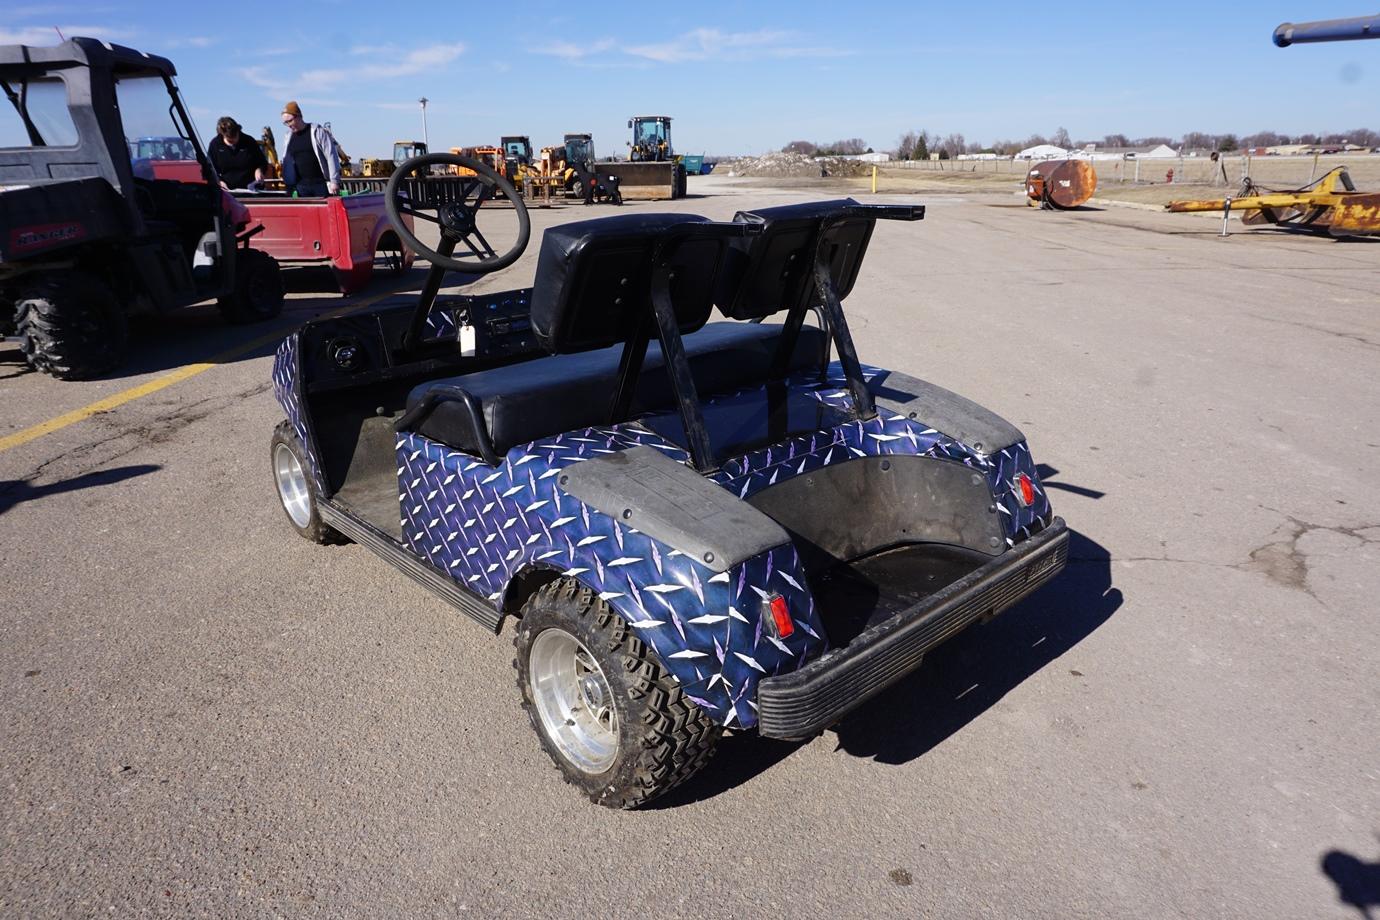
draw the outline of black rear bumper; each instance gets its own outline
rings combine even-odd
[[[757,692],[759,731],[764,736],[789,739],[808,737],[838,720],[841,716],[918,667],[925,653],[980,618],[992,616],[1012,606],[1059,573],[1067,562],[1069,536],[1064,520],[1056,517],[1046,529],[934,594],[916,606],[864,631],[846,646],[832,651],[792,673],[762,679]]]

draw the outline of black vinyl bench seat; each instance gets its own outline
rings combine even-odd
[[[531,331],[550,356],[421,384],[411,391],[398,426],[495,463],[515,445],[583,428],[626,421],[654,410],[678,408],[695,469],[711,469],[714,450],[697,400],[782,378],[806,368],[823,369],[831,344],[837,348],[858,418],[875,414],[839,304],[852,288],[877,219],[920,219],[923,207],[863,205],[846,198],[738,213],[731,223],[713,223],[698,215],[639,213],[557,226],[544,233],[531,300]],[[803,325],[807,310],[818,305],[827,330]],[[715,305],[729,320],[750,321],[706,324]],[[784,325],[761,324],[761,320],[785,312]],[[665,359],[681,349],[685,361]],[[764,417],[764,435],[773,433]]]
[[[418,407],[434,389],[455,386],[474,396],[494,450],[501,455],[516,445],[577,429],[609,423],[610,402],[618,377],[621,345],[593,351],[554,355],[465,375],[429,381],[414,388],[407,397],[407,409]],[[719,321],[683,338],[693,375],[703,396],[722,394],[759,381],[773,354],[782,330],[781,325]],[[468,410],[460,400],[442,400],[414,430],[426,437],[470,454],[482,450]],[[658,343],[650,342],[636,389],[632,417],[657,409],[674,408],[674,400]],[[806,326],[798,340],[791,365],[792,372],[821,366],[829,343],[823,330]]]

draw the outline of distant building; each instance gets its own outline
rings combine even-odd
[[[1144,147],[1106,147],[1098,149],[1093,145],[1089,145],[1081,151],[1075,151],[1073,156],[1090,158],[1096,161],[1109,161],[1133,159],[1162,159],[1175,158],[1179,156],[1178,152],[1166,145],[1162,144],[1152,148]]]
[[[1016,160],[1036,160],[1066,158],[1070,152],[1058,146],[1049,144],[1042,144],[1027,148],[1014,155]]]
[[[1179,152],[1165,144],[1161,144],[1147,150],[1133,152],[1134,158],[1141,159],[1160,159],[1179,158]]]
[[[887,162],[892,159],[890,154],[883,152],[873,152],[871,153],[844,155],[816,156],[815,160],[830,159],[835,159],[852,160],[864,162],[877,163]]]

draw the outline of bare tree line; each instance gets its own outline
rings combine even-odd
[[[1023,140],[998,139],[988,144],[967,141],[962,133],[952,133],[944,136],[922,129],[906,131],[888,153],[898,159],[927,159],[936,152],[940,159],[950,159],[962,154],[993,153],[1007,157],[1029,147],[1048,144],[1068,149],[1094,144],[1101,148],[1148,148],[1163,144],[1184,151],[1211,151],[1230,152],[1246,149],[1294,144],[1328,147],[1349,144],[1372,148],[1380,147],[1380,131],[1362,128],[1344,132],[1292,135],[1271,131],[1263,131],[1244,136],[1228,133],[1187,132],[1179,139],[1163,136],[1132,137],[1118,133],[1104,135],[1101,139],[1073,140],[1066,128],[1060,127],[1051,135],[1034,134]],[[874,152],[861,137],[824,143],[796,140],[784,146],[783,150],[812,156],[860,154]]]

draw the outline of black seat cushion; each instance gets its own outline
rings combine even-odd
[[[817,248],[822,250],[829,263],[835,290],[840,299],[847,297],[854,284],[876,221],[872,216],[854,216],[842,219],[843,213],[859,204],[852,198],[796,204],[736,213],[734,221],[762,225],[761,233],[730,242],[716,285],[715,302],[724,315],[737,319],[760,319],[801,304],[818,302],[813,274]]]
[[[679,225],[707,222],[703,216],[681,213],[636,213],[559,225],[544,232],[535,278],[530,320],[537,340],[545,349],[557,353],[569,353],[607,347],[631,339],[641,320],[651,312],[650,296],[653,255],[660,242]],[[705,239],[681,243],[673,252],[672,302],[682,334],[699,329],[709,318],[722,247],[721,240]]]
[[[435,386],[458,386],[476,398],[493,447],[501,455],[515,445],[607,422],[617,378],[622,345],[593,351],[549,356],[499,368],[427,382],[410,391],[406,407],[415,408]],[[682,339],[700,396],[723,393],[764,378],[782,329],[780,325],[720,322],[708,325]],[[455,400],[441,401],[416,429],[421,435],[470,453],[479,453],[478,439],[464,406]],[[634,414],[674,405],[673,393],[657,341],[650,343],[637,386]],[[829,344],[822,329],[803,327],[790,366],[793,371],[821,365]]]

